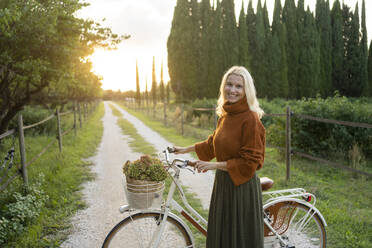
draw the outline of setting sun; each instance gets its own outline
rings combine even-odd
[[[136,60],[138,61],[139,77],[141,91],[145,91],[145,81],[147,76],[148,90],[151,90],[152,76],[152,64],[153,56],[155,56],[156,81],[159,85],[160,79],[161,63],[163,59],[164,73],[164,83],[168,83],[169,79],[167,64],[166,54],[157,53],[143,49],[134,51],[126,47],[126,40],[118,48],[117,50],[104,50],[102,49],[96,50],[90,58],[93,64],[93,69],[98,75],[102,76],[102,89],[108,89],[125,91],[136,89]]]

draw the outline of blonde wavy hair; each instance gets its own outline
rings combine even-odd
[[[224,75],[220,86],[220,90],[219,97],[217,101],[216,113],[220,117],[226,113],[222,107],[225,101],[225,97],[224,90],[227,78],[230,74],[233,74],[238,75],[242,77],[244,81],[244,89],[247,100],[248,105],[251,111],[255,112],[259,115],[260,120],[264,114],[264,111],[260,108],[259,103],[256,96],[256,91],[252,77],[246,68],[242,66],[232,66]]]

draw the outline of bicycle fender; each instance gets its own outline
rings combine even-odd
[[[277,203],[281,202],[290,201],[294,201],[301,204],[305,205],[314,211],[319,217],[322,222],[322,223],[326,228],[327,224],[323,216],[317,208],[313,205],[303,200],[295,198],[284,198],[286,197],[271,201],[263,206],[263,209],[265,209]]]

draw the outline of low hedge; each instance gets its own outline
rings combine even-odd
[[[329,119],[372,124],[372,102],[368,99],[350,99],[338,95],[324,99],[319,97],[287,102],[294,114],[291,120],[292,138],[292,148],[311,154],[334,158],[350,159],[352,150],[358,149],[362,157],[372,159],[372,129],[353,127],[335,124],[326,123],[310,120],[303,119],[295,114],[300,114]],[[267,138],[269,143],[278,146],[283,146],[285,142],[285,117],[265,117],[263,121],[267,131]],[[270,106],[276,102],[266,102],[262,105],[270,107],[265,109],[266,113],[268,108],[275,109],[275,106]],[[285,113],[285,107],[282,107],[281,113]],[[279,103],[283,104],[284,101]]]

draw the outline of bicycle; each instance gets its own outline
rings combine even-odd
[[[133,209],[128,205],[124,205],[119,208],[120,213],[128,213],[129,215],[112,228],[106,237],[102,246],[103,248],[114,247],[195,247],[193,235],[188,225],[179,216],[172,212],[172,209],[182,216],[204,235],[207,236],[207,221],[194,209],[189,205],[179,181],[179,177],[181,169],[187,169],[193,171],[186,166],[193,166],[193,162],[184,159],[176,158],[171,162],[168,154],[175,151],[168,147],[164,152],[166,166],[173,171],[172,180],[167,197],[160,209],[145,209],[139,210]],[[279,190],[263,192],[263,196],[267,198],[264,202],[263,206],[264,214],[264,239],[265,247],[287,247],[285,248],[313,247],[326,248],[326,232],[325,228],[327,225],[324,218],[318,209],[314,207],[316,200],[315,195],[307,192],[301,188],[294,189]],[[261,178],[261,185],[264,191],[272,187],[273,181],[268,178]],[[177,189],[180,194],[181,199],[185,208],[180,205],[173,197]]]

